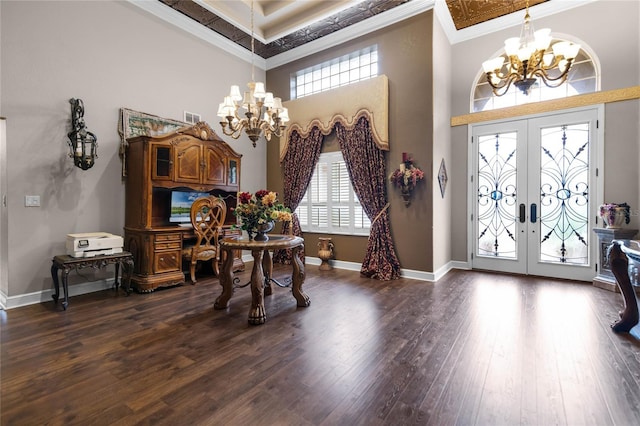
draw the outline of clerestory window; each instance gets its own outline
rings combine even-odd
[[[378,58],[377,45],[374,45],[299,71],[291,75],[291,99],[299,98],[371,78],[378,76]]]

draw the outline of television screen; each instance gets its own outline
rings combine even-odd
[[[176,223],[190,223],[190,207],[196,198],[209,196],[210,194],[205,192],[185,191],[172,191],[171,198],[170,214],[169,221]]]

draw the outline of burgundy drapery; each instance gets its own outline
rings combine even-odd
[[[319,158],[324,137],[318,127],[313,127],[307,137],[302,137],[296,130],[290,135],[288,149],[283,160],[282,165],[284,172],[284,185],[283,204],[294,212],[303,198],[312,177],[315,166]],[[274,262],[287,264],[291,263],[291,250],[279,250],[274,253]],[[293,235],[301,236],[302,232],[297,214],[293,214],[291,225]],[[305,251],[304,247],[299,252],[302,260],[304,261]],[[288,223],[283,228],[283,234],[289,234]]]
[[[379,149],[373,140],[369,120],[366,116],[361,116],[350,131],[342,123],[338,122],[334,126],[353,187],[365,212],[372,222],[366,254],[361,267],[361,274],[373,278],[384,280],[396,279],[400,277],[400,265],[391,236],[386,191],[386,172],[383,151]],[[283,198],[285,205],[293,211],[297,208],[307,189],[314,169],[319,157],[324,136],[318,127],[313,127],[308,137],[302,138],[296,130],[291,134],[288,149],[283,161],[284,177],[284,193]],[[291,252],[280,251],[274,254],[274,261],[281,263],[290,263]],[[298,217],[294,215],[292,223],[294,235],[302,235]],[[284,227],[283,233],[288,233],[288,228]]]
[[[398,279],[400,275],[400,264],[395,252],[394,244],[391,237],[386,190],[386,174],[384,154],[373,142],[370,125],[368,118],[364,116],[360,118],[350,131],[340,122],[336,123],[334,127],[354,190],[365,212],[371,221],[371,225],[366,254],[361,267],[361,274],[373,278],[384,280]]]

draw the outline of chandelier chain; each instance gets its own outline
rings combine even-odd
[[[255,50],[254,43],[254,0],[251,0],[251,15],[250,19],[251,35],[251,54],[252,52],[251,59],[251,81],[255,81],[255,70],[254,57],[255,53],[254,48]]]

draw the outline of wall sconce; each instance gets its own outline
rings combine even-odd
[[[407,153],[402,153],[402,162],[398,168],[389,177],[390,182],[397,188],[401,189],[402,196],[407,208],[410,204],[413,191],[420,180],[424,179],[424,172],[414,165],[413,159],[409,157]]]
[[[83,100],[73,98],[69,100],[71,107],[72,130],[68,135],[69,140],[68,143],[70,149],[69,156],[74,159],[74,164],[83,170],[86,170],[92,167],[97,157],[97,137],[91,132],[87,130],[84,120],[84,109]]]

